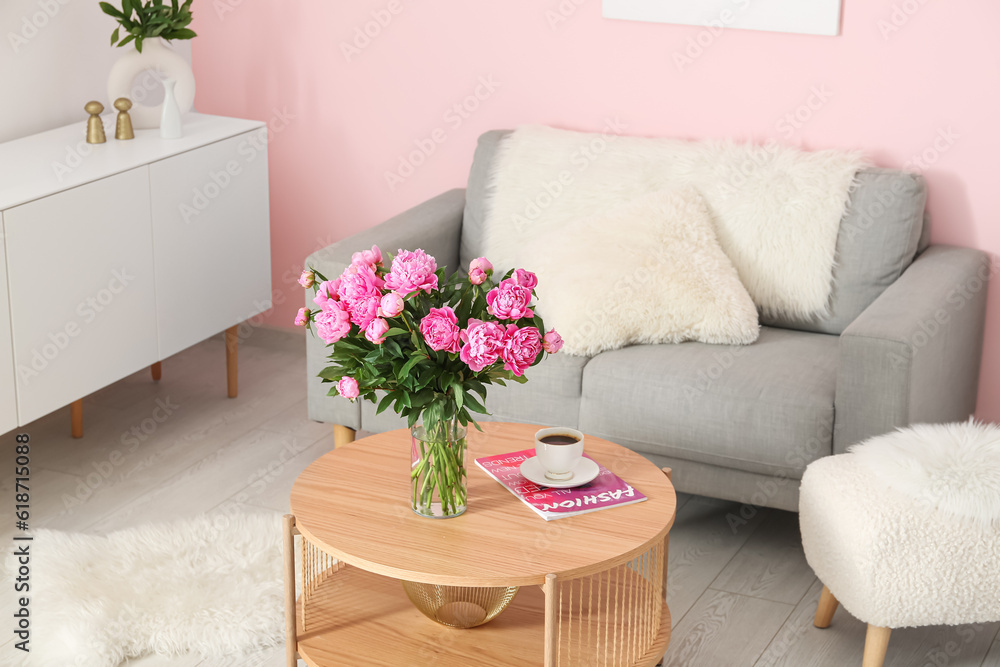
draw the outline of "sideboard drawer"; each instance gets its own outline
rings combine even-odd
[[[5,253],[4,230],[2,215],[0,215],[0,433],[5,433],[18,425],[17,420],[15,390],[15,378],[10,329],[10,323]]]
[[[23,425],[158,360],[148,168],[143,166],[4,211],[14,356],[16,366],[18,415]]]
[[[159,353],[161,360],[271,307],[269,214],[266,127],[150,164],[150,173],[157,298]]]

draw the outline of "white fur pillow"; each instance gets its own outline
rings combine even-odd
[[[591,355],[632,344],[673,343],[691,340],[720,344],[750,344],[759,335],[758,312],[732,264],[719,245],[706,204],[694,187],[658,191],[635,200],[609,212],[547,230],[522,251],[521,265],[537,273],[541,291],[539,309],[548,327],[554,327],[565,340],[564,352],[576,355]]]

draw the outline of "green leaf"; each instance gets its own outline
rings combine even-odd
[[[380,401],[377,407],[376,412],[377,415],[380,414],[387,409],[394,399],[394,392],[390,392]]]
[[[116,46],[121,47],[122,47],[129,43],[136,38],[135,37],[134,35],[129,35],[124,39]]]
[[[341,379],[344,375],[344,370],[338,367],[330,366],[322,369],[318,375],[321,378],[333,381]]]
[[[104,13],[115,18],[119,19],[124,18],[122,14],[118,9],[111,5],[107,2],[99,2],[100,7]]]
[[[143,36],[138,36],[135,41],[136,47],[137,52],[142,53],[142,45],[144,38]]]
[[[197,33],[190,29],[186,28],[182,28],[180,29],[174,30],[167,34],[166,37],[168,39],[191,39],[197,36]]]
[[[114,46],[119,39],[119,35],[120,29],[116,28],[113,33],[111,37],[110,44],[112,46]]]
[[[402,328],[396,327],[392,327],[385,333],[385,337],[391,337],[396,336],[402,334],[407,334],[408,332],[407,330]]]
[[[133,11],[131,0],[122,0],[122,14],[126,17],[130,17]]]
[[[519,376],[512,375],[509,379],[520,384],[524,384],[528,381],[527,377],[523,375]]]
[[[417,411],[412,411],[408,416],[408,428],[412,429],[421,414]]]
[[[483,414],[488,415],[490,414],[482,404],[473,396],[469,394],[465,394],[465,402],[469,409],[475,412]]]
[[[401,380],[406,377],[409,371],[419,362],[424,358],[421,354],[420,356],[413,356],[405,363],[400,371],[396,373],[397,377]]]
[[[471,390],[477,392],[482,398],[485,402],[487,395],[487,390],[484,384],[477,380],[470,380],[465,383]]]

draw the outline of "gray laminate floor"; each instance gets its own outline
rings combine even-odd
[[[96,532],[242,506],[287,512],[289,488],[302,469],[333,446],[330,427],[307,420],[304,384],[304,340],[298,333],[250,329],[241,347],[239,399],[225,398],[224,348],[221,337],[209,340],[163,362],[163,381],[154,385],[145,371],[129,377],[85,399],[85,439],[69,438],[68,409],[21,428],[32,440],[32,526]],[[669,667],[831,667],[860,666],[865,627],[841,609],[828,630],[815,629],[811,622],[821,587],[803,558],[795,514],[682,494],[670,543],[669,602],[674,622],[673,636],[664,664]],[[981,626],[939,627],[894,631],[886,662],[891,667],[1000,667],[1000,623]],[[144,667],[283,666],[283,649],[227,660],[143,658],[129,664]],[[5,464],[0,472],[0,494],[13,510],[13,433],[0,437]],[[10,633],[0,634],[0,664],[9,664],[13,651]],[[6,584],[0,600],[0,615],[9,619],[15,599]],[[0,531],[3,546],[9,545],[14,523],[9,514]]]

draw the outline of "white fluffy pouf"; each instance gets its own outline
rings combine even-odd
[[[810,464],[802,478],[800,494],[800,527],[807,560],[818,577],[853,616],[871,625],[890,628],[946,624],[980,623],[1000,621],[1000,430],[995,426],[970,423],[915,426],[871,439],[854,447],[846,454],[822,458]]]
[[[32,635],[29,665],[60,667],[113,667],[126,659],[153,653],[168,657],[191,653],[207,656],[237,655],[283,643],[284,617],[280,515],[226,515],[222,514],[116,531],[102,537],[38,529],[31,545],[31,589]],[[7,572],[17,569],[8,557]]]

